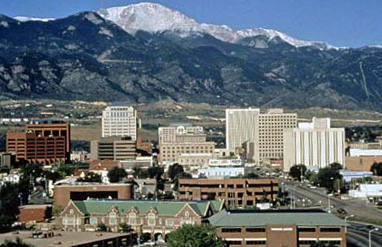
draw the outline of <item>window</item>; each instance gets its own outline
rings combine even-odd
[[[339,228],[320,228],[320,232],[340,232],[341,229]]]
[[[90,217],[90,224],[93,225],[97,225],[97,218],[95,217]]]
[[[317,242],[313,240],[300,240],[299,243],[299,245],[306,245],[311,246]]]
[[[246,245],[266,245],[266,241],[260,240],[248,240],[250,241],[246,241]]]
[[[174,223],[173,219],[166,219],[165,224],[167,225],[165,226],[171,227],[175,224]]]
[[[148,216],[148,225],[151,226],[155,226],[155,218],[156,218],[154,213],[150,213]]]
[[[136,214],[134,213],[130,213],[132,214],[129,214],[128,224],[132,226],[135,226],[136,224]]]
[[[314,228],[299,228],[298,231],[301,232],[314,232],[317,230]]]
[[[115,215],[110,215],[109,218],[109,225],[116,225],[117,223],[117,216]]]
[[[241,232],[241,228],[222,228],[222,232],[227,233],[227,232],[240,233]]]
[[[246,232],[265,232],[265,228],[248,228],[247,227]]]
[[[74,225],[75,223],[75,218],[73,217],[64,217],[63,220],[63,225]]]
[[[227,246],[236,245],[240,245],[243,243],[241,241],[235,240],[229,240],[231,241],[227,241],[225,242],[229,245]]]

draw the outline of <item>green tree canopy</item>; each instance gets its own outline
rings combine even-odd
[[[376,163],[375,161],[371,167],[370,171],[374,174],[372,175],[381,176],[382,176],[382,162]]]
[[[174,164],[170,166],[169,166],[167,174],[169,179],[171,179],[171,181],[173,181],[177,175],[183,173],[184,171],[183,166],[179,165],[181,164],[176,163]]]
[[[223,242],[216,237],[214,228],[208,225],[184,225],[171,233],[168,236],[167,242],[169,247],[207,247],[205,246],[212,247],[223,247]]]
[[[108,177],[110,182],[113,183],[117,183],[123,181],[121,180],[127,176],[125,169],[121,168],[116,166],[116,167],[111,168],[108,172]]]
[[[301,181],[301,177],[305,175],[306,174],[306,170],[307,170],[306,166],[302,164],[298,165],[295,165],[290,168],[289,175],[290,176],[295,179],[299,179],[297,180]]]
[[[1,187],[0,190],[0,232],[5,232],[10,230],[11,229],[11,225],[16,221],[16,216],[19,212],[18,207],[20,203],[19,192],[19,186],[16,184],[7,183]]]

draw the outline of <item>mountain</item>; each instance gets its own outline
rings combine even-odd
[[[129,33],[134,34],[140,30],[153,33],[159,32],[170,31],[178,33],[180,37],[184,37],[198,33],[203,33],[208,34],[220,40],[227,42],[235,43],[245,38],[250,37],[263,36],[267,37],[268,41],[277,37],[289,44],[296,47],[313,46],[323,49],[336,48],[323,42],[308,41],[298,40],[275,30],[259,28],[248,29],[236,31],[229,27],[224,25],[199,24],[196,20],[188,17],[182,13],[170,9],[158,4],[152,3],[141,3],[120,7],[114,7],[97,11],[102,17],[111,21],[120,26]]]
[[[47,21],[20,21],[0,14],[0,100],[34,98],[70,100],[109,101],[127,101],[132,103],[153,102],[165,99],[177,101],[200,102],[215,104],[270,107],[288,107],[293,108],[322,107],[348,109],[368,109],[382,111],[382,49],[377,46],[366,46],[358,49],[346,48],[336,49],[319,42],[305,43],[276,31],[261,29],[234,31],[228,27],[202,24],[180,13],[155,4],[140,4],[94,12],[84,12],[64,18]]]

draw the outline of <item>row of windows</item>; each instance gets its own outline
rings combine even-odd
[[[225,233],[229,232],[230,233],[241,233],[243,229],[239,228],[222,228],[222,232]],[[331,228],[320,228],[320,232],[340,232],[341,230],[341,228],[333,227]],[[265,228],[245,228],[245,231],[248,232],[265,232]],[[314,228],[299,228],[298,231],[301,232],[314,232],[317,230]]]
[[[240,228],[222,228],[222,232],[225,233],[241,233],[242,231],[242,229]],[[248,232],[265,232],[265,228],[246,228],[245,231]]]
[[[249,240],[244,242],[246,242],[246,245],[266,245],[266,241],[256,240],[258,241]],[[227,240],[229,241],[225,241],[228,246],[235,245],[242,245],[242,241],[238,240]]]

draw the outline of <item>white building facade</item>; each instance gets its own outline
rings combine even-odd
[[[117,136],[131,136],[132,140],[136,140],[137,136],[137,112],[133,107],[129,106],[109,106],[103,111],[102,116],[102,137]]]
[[[345,159],[345,132],[344,128],[330,128],[330,119],[328,118],[321,119],[313,118],[312,123],[300,123],[298,128],[288,129],[284,130],[284,152],[283,163],[284,171],[289,171],[290,167],[296,164],[304,164],[308,169],[315,170],[325,167],[332,163],[336,162],[344,165]]]

